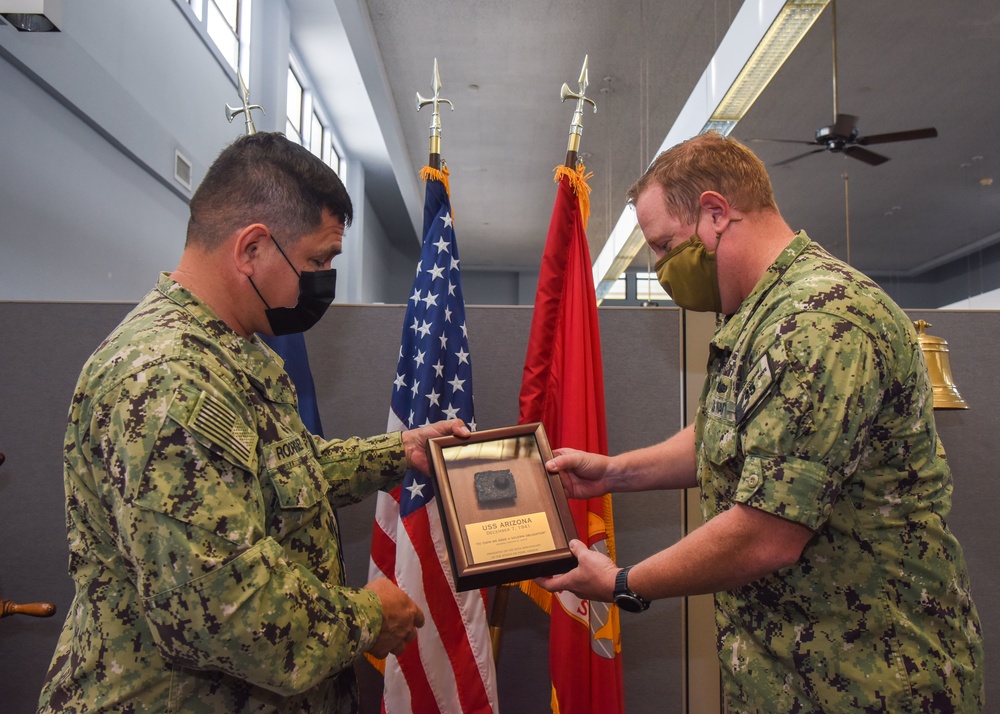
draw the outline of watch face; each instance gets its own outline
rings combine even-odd
[[[626,611],[635,613],[644,611],[649,607],[649,603],[639,596],[631,591],[627,586],[627,576],[631,567],[621,569],[616,576],[614,595],[614,601],[617,606]]]
[[[641,612],[646,609],[640,601],[634,597],[627,594],[620,594],[615,597],[615,604],[622,609],[628,612]]]

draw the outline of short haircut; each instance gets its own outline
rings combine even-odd
[[[199,245],[210,250],[219,246],[233,233],[250,224],[261,223],[267,226],[276,239],[289,246],[320,226],[324,209],[348,227],[353,217],[352,202],[341,180],[333,170],[309,151],[278,133],[255,133],[238,139],[224,149],[212,164],[191,200],[187,236],[187,245]]]
[[[763,162],[743,144],[736,140],[711,131],[691,138],[658,155],[650,166],[628,191],[628,203],[634,205],[641,193],[654,182],[663,188],[669,213],[681,219],[691,221],[696,220],[699,209],[699,198],[703,192],[711,190],[721,194],[735,209],[745,212],[768,210],[777,211],[771,182]]]

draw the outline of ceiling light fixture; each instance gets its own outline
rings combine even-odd
[[[0,14],[8,22],[18,30],[24,32],[60,32],[58,25],[62,23],[62,4],[60,0],[0,0]]]
[[[690,137],[710,129],[727,136],[747,112],[831,0],[749,0],[744,4],[660,148],[657,154]],[[644,243],[644,238],[638,227],[633,209],[629,207],[621,215],[593,266],[597,302],[602,300],[633,261]]]
[[[747,112],[794,50],[828,4],[830,0],[789,0],[782,8],[755,49],[706,124],[704,131],[713,130],[727,136]]]

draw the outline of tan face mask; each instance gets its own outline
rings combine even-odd
[[[655,269],[658,281],[671,297],[676,304],[683,308],[695,311],[722,312],[722,307],[717,270],[716,253],[708,251],[697,235],[693,235],[688,241],[674,248],[656,262]]]
[[[718,276],[716,253],[708,251],[696,232],[687,241],[671,250],[656,262],[655,269],[659,283],[668,293],[676,304],[683,308],[695,311],[710,312],[723,312]],[[732,218],[729,222],[735,222],[743,218]],[[721,232],[715,238],[721,238]]]

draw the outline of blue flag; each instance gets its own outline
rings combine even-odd
[[[285,369],[295,386],[298,398],[300,416],[304,424],[310,432],[322,438],[323,434],[314,383],[309,364],[304,335],[302,332],[278,337],[261,335],[262,339],[283,359]]]

